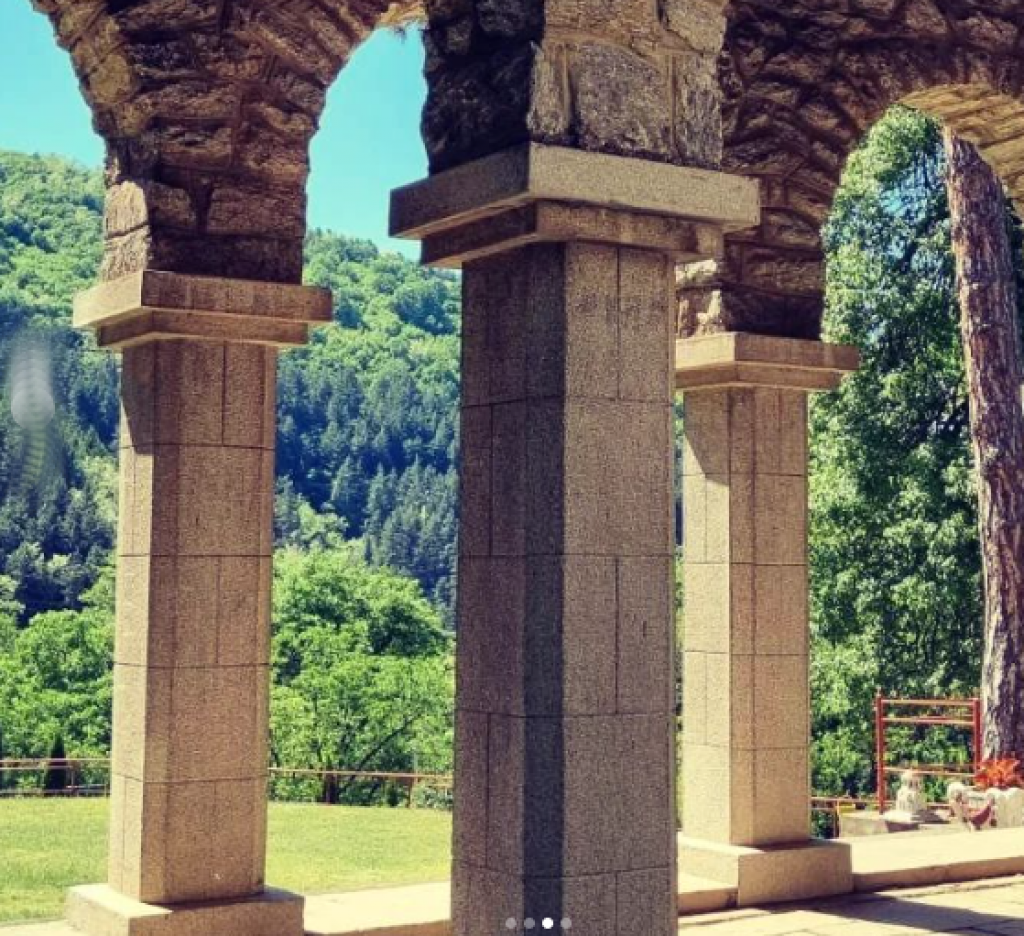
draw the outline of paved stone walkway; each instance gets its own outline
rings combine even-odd
[[[922,936],[926,934],[956,934],[960,936],[1024,936],[1024,876],[977,883],[891,891],[796,906],[785,906],[762,910],[754,909],[685,917],[680,922],[679,936]],[[28,926],[0,927],[0,936],[80,936],[61,922]],[[435,930],[414,927],[388,931],[396,936],[412,936],[427,932],[449,932],[446,925]],[[357,926],[360,934],[368,931]]]
[[[804,905],[760,910],[737,911],[685,918],[681,921],[680,936],[912,936],[916,934],[961,934],[967,936],[1024,936],[1024,876],[980,883],[893,891]]]

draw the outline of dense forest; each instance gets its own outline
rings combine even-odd
[[[458,291],[453,276],[427,271],[395,254],[383,254],[369,243],[318,232],[308,238],[307,281],[333,289],[336,327],[319,331],[311,347],[283,356],[279,384],[279,489],[277,534],[280,545],[333,545],[357,539],[368,562],[413,575],[449,621],[453,597],[452,565],[455,530],[455,417],[458,389]],[[15,597],[28,614],[49,609],[76,608],[110,554],[115,507],[113,454],[117,424],[117,357],[96,352],[88,337],[69,328],[71,296],[92,283],[99,260],[103,197],[101,177],[62,161],[0,152],[0,374],[7,374],[10,352],[23,341],[44,341],[53,356],[58,419],[47,439],[25,438],[14,426],[7,404],[0,411],[0,572],[14,582]],[[34,470],[33,445],[46,445],[47,471]]]
[[[278,545],[275,598],[273,756],[280,765],[445,769],[450,766],[451,632],[454,585],[459,318],[456,281],[365,243],[318,231],[307,242],[307,279],[333,289],[336,321],[306,350],[285,355],[280,369]],[[851,160],[825,236],[829,260],[827,337],[861,347],[864,367],[838,391],[815,401],[812,413],[812,596],[815,789],[822,794],[866,794],[873,788],[871,700],[878,689],[893,695],[974,693],[980,673],[981,589],[975,491],[940,136],[937,126],[911,111],[896,110],[872,132]],[[57,160],[4,154],[0,156],[0,349],[29,333],[46,339],[54,355],[59,416],[46,440],[24,440],[0,406],[0,752],[44,756],[57,741],[74,753],[103,753],[109,741],[109,666],[112,605],[110,554],[115,506],[116,364],[68,326],[70,295],[90,282],[98,257],[102,192],[99,176]],[[966,756],[961,737],[934,731],[913,753],[932,762]],[[42,445],[49,469],[33,472]],[[916,744],[909,735],[894,740],[907,753]]]

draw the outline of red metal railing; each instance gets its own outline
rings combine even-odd
[[[879,813],[885,813],[888,801],[887,792],[888,776],[901,773],[909,769],[926,776],[967,779],[972,779],[981,764],[981,701],[977,698],[944,700],[930,699],[892,699],[878,695],[875,699],[877,796]],[[887,730],[889,726],[933,727],[950,727],[971,731],[972,769],[969,773],[957,764],[911,764],[886,766]],[[901,709],[919,710],[926,714],[890,714]],[[945,712],[951,714],[935,714]]]

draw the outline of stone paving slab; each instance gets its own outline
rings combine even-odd
[[[681,921],[680,934],[692,936],[916,936],[920,934],[954,934],[958,936],[1024,936],[1024,876],[989,882],[882,892],[804,905],[791,905],[768,909],[753,909],[690,917]]]
[[[859,891],[876,891],[893,887],[926,886],[1024,874],[1024,831],[1017,829],[987,830],[983,833],[963,832],[943,835],[938,841],[931,835],[899,834],[852,839],[855,888]]]

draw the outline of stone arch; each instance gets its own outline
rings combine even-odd
[[[941,118],[978,147],[1019,200],[1024,199],[1024,60],[1021,56],[1023,3],[1018,0],[809,0],[781,5],[753,0],[733,0],[720,72],[724,96],[724,169],[757,177],[762,185],[763,218],[759,228],[728,237],[723,262],[683,273],[679,325],[681,335],[736,330],[800,338],[819,338],[823,303],[824,265],[820,235],[848,156],[867,130],[890,107],[901,102]]]
[[[106,249],[101,277],[111,280],[146,268],[288,283],[301,281],[309,141],[317,130],[328,88],[358,45],[379,25],[399,25],[416,13],[415,4],[390,0],[294,0],[273,4],[247,0],[31,0],[51,20],[59,43],[69,51],[98,131],[107,143]]]

